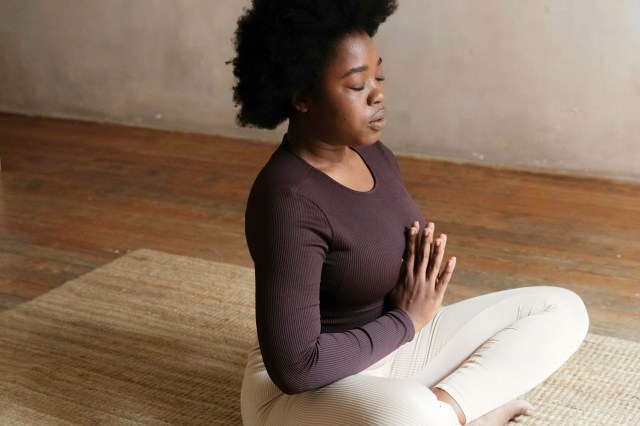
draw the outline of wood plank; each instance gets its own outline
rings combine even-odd
[[[37,118],[0,113],[0,156],[3,168],[0,174],[0,311],[33,298],[130,251],[143,247],[178,254],[248,266],[252,265],[244,240],[244,206],[252,181],[276,145],[244,140],[74,121]],[[436,223],[437,231],[449,234],[448,253],[459,257],[456,273],[446,298],[447,303],[487,292],[519,286],[557,284],[578,292],[587,304],[591,316],[593,332],[640,341],[640,185],[574,176],[535,173],[476,166],[401,156],[399,162],[408,190],[428,217]]]

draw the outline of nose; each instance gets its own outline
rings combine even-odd
[[[369,94],[368,101],[369,105],[373,105],[384,102],[384,91],[382,86],[380,82],[376,81],[376,83],[373,88]]]

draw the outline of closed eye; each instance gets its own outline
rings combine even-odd
[[[356,91],[360,91],[364,90],[365,86],[363,84],[362,86],[356,87],[352,87],[349,89]],[[375,79],[376,81],[381,82],[385,81],[385,77],[383,76],[379,76],[381,77],[375,77]]]

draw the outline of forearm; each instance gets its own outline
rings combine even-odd
[[[414,335],[413,325],[410,318],[403,311],[393,310],[374,321],[359,327],[344,332],[334,333],[320,333],[314,338],[300,338],[296,336],[295,328],[279,333],[267,330],[258,331],[265,364],[271,378],[285,393],[292,394],[319,388],[351,375],[358,373],[383,358],[403,344],[411,340]]]

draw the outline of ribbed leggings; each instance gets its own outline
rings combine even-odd
[[[243,421],[246,426],[263,425],[343,425],[348,426],[371,425],[389,426],[430,425],[445,426],[459,424],[452,407],[437,400],[431,389],[436,386],[448,392],[460,405],[468,422],[524,394],[552,374],[577,350],[587,333],[589,320],[583,302],[574,292],[557,287],[527,287],[488,294],[443,307],[431,321],[411,341],[365,371],[316,390],[293,395],[285,394],[270,381],[257,346],[250,352],[243,383],[241,400]]]

